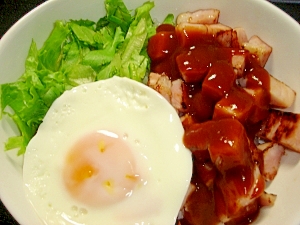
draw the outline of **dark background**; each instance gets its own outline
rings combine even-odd
[[[0,39],[4,35],[7,30],[19,19],[28,12],[35,7],[46,1],[47,0],[0,0]],[[278,0],[274,4],[286,12],[290,15],[296,20],[300,23],[300,0],[298,4],[278,3]],[[0,224],[15,225],[19,225],[12,217],[8,211],[5,208],[0,200]]]

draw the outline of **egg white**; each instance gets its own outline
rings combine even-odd
[[[189,185],[192,172],[192,161],[190,151],[185,148],[182,142],[182,138],[184,131],[180,120],[176,112],[168,102],[158,93],[145,85],[129,79],[115,76],[109,79],[79,86],[66,92],[53,103],[39,128],[37,133],[29,143],[24,157],[23,176],[26,195],[44,224],[78,224],[97,225],[101,224],[118,225],[144,225],[148,224],[165,225],[173,225]],[[74,143],[84,135],[95,130],[106,130],[120,135],[129,145],[134,155],[137,169],[141,176],[141,184],[134,189],[132,195],[119,202],[105,206],[93,206],[81,202],[73,198],[65,188],[62,173],[68,151]]]

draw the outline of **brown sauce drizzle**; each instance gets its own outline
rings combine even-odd
[[[193,124],[185,127],[184,144],[193,152],[193,174],[191,182],[196,188],[188,198],[184,206],[183,217],[176,222],[182,225],[198,225],[202,224],[209,225],[217,224],[221,220],[225,221],[224,216],[230,218],[226,225],[244,225],[252,223],[259,213],[260,205],[257,197],[264,191],[265,185],[262,176],[255,177],[255,166],[260,167],[261,155],[255,151],[254,138],[260,123],[268,115],[270,98],[269,93],[270,80],[268,72],[260,66],[256,57],[243,49],[231,46],[223,47],[218,43],[213,35],[200,35],[192,30],[181,33],[172,25],[162,24],[157,29],[157,33],[149,40],[148,53],[151,59],[151,72],[168,75],[169,80],[184,79],[184,102],[185,111],[180,113],[180,117],[186,114],[192,117]],[[235,81],[239,78],[235,73],[231,62],[233,55],[244,55],[246,59],[246,65],[242,77],[248,81],[245,90]],[[245,205],[238,203],[243,198],[248,199]],[[248,93],[246,89],[252,90]]]

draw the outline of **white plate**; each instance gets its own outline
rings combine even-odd
[[[233,27],[240,26],[245,28],[249,37],[255,33],[273,47],[273,52],[266,66],[271,74],[290,85],[293,89],[300,93],[300,25],[286,14],[265,0],[191,0],[182,1],[166,0],[157,1],[152,13],[153,17],[161,21],[167,13],[177,13],[187,11],[191,11],[201,8],[217,8],[221,10],[220,22]],[[0,42],[0,83],[14,81],[24,72],[24,63],[32,38],[36,41],[39,48],[47,37],[53,26],[54,21],[60,19],[87,19],[96,20],[105,14],[103,0],[50,0],[35,9],[20,20],[4,35]],[[263,208],[255,224],[263,225],[267,224],[278,225],[284,224],[295,225],[300,225],[300,155],[289,151],[283,158],[277,177],[269,186],[267,191],[278,195],[275,206],[268,208]],[[0,197],[4,204],[21,225],[37,225],[41,223],[28,202],[26,200],[23,191],[21,157],[14,161],[15,152],[4,153],[3,144],[7,137],[17,131],[13,128],[5,120],[0,122]],[[127,6],[132,9],[142,4],[144,0],[124,0]],[[300,101],[297,96],[296,102],[290,110],[300,113]]]

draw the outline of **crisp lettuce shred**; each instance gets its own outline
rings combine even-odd
[[[116,75],[133,79],[141,82],[149,69],[150,61],[146,51],[148,39],[155,34],[155,26],[150,15],[150,11],[154,6],[154,2],[146,2],[134,11],[129,11],[122,0],[105,0],[106,15],[97,22],[86,20],[55,21],[53,30],[50,35],[42,47],[39,50],[34,40],[32,41],[25,64],[25,73],[15,82],[0,85],[1,109],[0,114],[6,114],[13,119],[20,131],[20,136],[9,137],[5,145],[5,150],[18,149],[18,155],[24,154],[27,145],[30,140],[35,134],[45,115],[54,100],[58,97],[65,91],[70,89],[75,86],[86,83],[109,78]]]
[[[163,22],[163,24],[168,24],[175,25],[175,19],[174,14],[168,14],[165,18]]]

